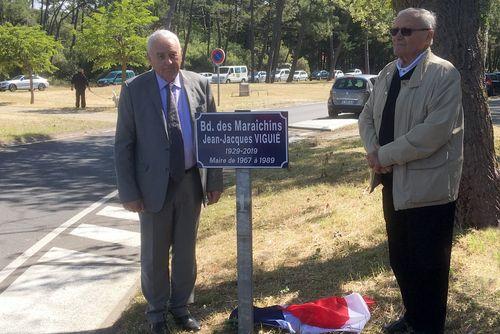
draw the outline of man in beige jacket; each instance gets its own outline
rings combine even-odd
[[[388,64],[380,73],[372,93],[359,119],[359,129],[372,173],[371,190],[381,183],[383,187],[383,208],[388,238],[390,263],[398,283],[405,308],[405,316],[384,327],[386,333],[403,333],[411,329],[417,333],[443,333],[445,321],[449,271],[455,207],[461,175],[463,156],[463,116],[460,75],[451,63],[434,55],[430,49],[436,24],[435,14],[423,9],[408,8],[398,13],[391,30],[394,53],[398,59]]]

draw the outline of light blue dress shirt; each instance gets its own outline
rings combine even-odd
[[[176,101],[178,113],[178,118],[180,123],[183,140],[184,150],[185,169],[189,169],[195,165],[195,155],[191,115],[185,89],[183,88],[181,75],[179,73],[173,81],[173,94]],[[168,82],[155,73],[156,75],[158,85],[163,108],[163,112],[165,119],[168,119],[167,114],[169,112],[167,104]]]
[[[402,67],[401,64],[401,59],[398,59],[396,65],[399,72],[399,76],[401,77],[403,76],[415,67],[416,67],[421,60],[424,56],[426,52],[426,50],[425,50],[416,57],[411,64],[410,64],[406,67]]]

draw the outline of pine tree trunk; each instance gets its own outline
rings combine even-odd
[[[34,95],[33,78],[33,71],[31,67],[32,66],[27,66],[28,71],[27,71],[29,76],[30,98],[30,104],[34,104]]]
[[[254,16],[254,0],[250,0],[249,8],[250,12],[249,31],[249,43],[251,55],[250,64],[250,74],[251,72],[250,82],[254,83],[255,70],[256,72],[255,65],[255,51],[254,47],[255,39],[254,25],[255,27]]]
[[[189,12],[188,25],[187,31],[184,43],[184,46],[182,54],[182,59],[180,67],[184,69],[184,65],[188,47],[189,45],[190,38],[192,27],[193,14],[194,0],[191,0],[190,8]]]
[[[485,49],[482,37],[484,26],[483,18],[490,5],[490,0],[410,1],[404,1],[392,0],[393,6],[396,11],[412,6],[425,8],[436,13],[438,18],[438,23],[432,49],[439,56],[452,62],[461,74],[465,125],[464,150],[464,163],[457,209],[456,223],[462,227],[477,227],[500,226],[500,173],[495,155],[492,122],[483,86],[481,81],[484,71],[482,54]]]
[[[334,38],[334,34],[333,29],[329,37],[329,58],[331,59],[330,64],[329,70],[328,81],[332,80],[334,77],[334,72],[335,68],[334,61],[335,57]]]
[[[170,30],[172,31],[173,27],[173,20],[176,7],[176,0],[168,0],[169,7],[165,20],[165,29]]]
[[[269,77],[271,83],[274,82],[274,77],[273,72],[276,68],[278,64],[279,60],[279,55],[281,39],[282,16],[285,3],[285,0],[276,0],[276,15],[274,19],[273,28],[273,40],[271,48],[271,53],[272,57],[270,57],[269,62],[268,71],[268,75],[266,78],[266,83]]]
[[[365,39],[365,66],[364,73],[366,74],[370,74],[371,70],[370,68],[369,53],[369,41],[368,34],[367,32]]]
[[[305,32],[305,27],[309,24],[305,15],[302,19],[299,29],[299,31],[298,40],[295,47],[292,52],[292,63],[289,76],[287,79],[287,82],[292,82],[294,73],[295,73],[298,61],[302,52],[303,38],[304,40]]]

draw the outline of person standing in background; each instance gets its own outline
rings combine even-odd
[[[81,68],[79,68],[77,73],[73,75],[71,82],[71,90],[75,89],[76,91],[76,100],[75,105],[77,109],[81,106],[84,110],[86,108],[86,104],[85,91],[89,86],[89,83],[87,78],[84,73],[84,70]]]

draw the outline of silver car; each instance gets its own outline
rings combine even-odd
[[[308,79],[308,75],[305,71],[301,70],[297,70],[299,71],[295,71],[293,76],[293,80],[298,81],[306,81]]]
[[[330,117],[334,118],[338,117],[339,113],[355,113],[357,117],[361,112],[373,89],[374,84],[377,77],[376,75],[347,75],[336,80],[331,89],[328,101],[328,112]]]
[[[0,91],[6,91],[8,88],[12,92],[18,90],[30,90],[30,83],[29,76],[22,75],[18,75],[12,79],[0,82]],[[41,77],[37,75],[33,75],[33,88],[42,91],[50,86],[48,82],[47,79]]]

